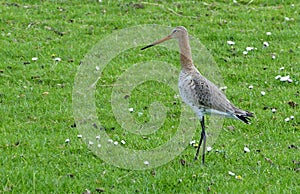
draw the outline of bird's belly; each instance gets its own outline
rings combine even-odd
[[[200,118],[201,120],[204,115],[213,115],[227,117],[232,118],[236,118],[235,116],[227,112],[224,112],[213,109],[208,108],[200,106],[195,106],[194,104],[186,103],[187,104],[188,104],[199,118],[199,120]]]
[[[202,117],[205,113],[204,109],[200,108],[199,107],[197,100],[197,98],[193,93],[191,89],[190,91],[190,87],[189,85],[179,81],[179,92],[181,97],[184,102],[185,103],[192,108],[192,110],[196,113],[199,118],[203,118]]]

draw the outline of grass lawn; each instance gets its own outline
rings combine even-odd
[[[296,1],[207,1],[203,2],[169,1],[138,2],[126,1],[21,1],[0,1],[1,28],[0,78],[0,193],[178,193],[300,193],[300,187],[300,13],[300,3]],[[99,46],[99,42],[124,29],[147,24],[172,27],[181,25],[186,27],[192,37],[200,40],[215,61],[223,81],[220,86],[226,86],[225,94],[238,107],[255,113],[250,126],[235,120],[225,119],[221,131],[206,158],[206,166],[201,165],[201,160],[197,161],[193,160],[196,149],[186,141],[185,149],[169,162],[163,165],[143,170],[133,170],[116,167],[104,159],[86,143],[85,135],[74,124],[78,115],[74,109],[74,88],[80,67],[85,64],[86,55]],[[95,85],[95,112],[102,125],[100,131],[108,136],[120,146],[130,149],[149,150],[165,144],[176,133],[182,111],[182,101],[171,87],[151,79],[129,91],[123,88],[128,104],[125,109],[133,108],[133,112],[128,114],[139,124],[147,123],[162,124],[154,134],[139,135],[130,129],[124,130],[127,125],[116,120],[111,96],[117,86],[118,78],[135,65],[147,61],[155,60],[172,64],[175,69],[173,75],[176,80],[180,68],[179,53],[160,46],[140,52],[141,44],[121,52],[106,65]],[[157,111],[166,113],[152,118],[153,102],[159,102],[166,107]],[[198,127],[190,141],[199,139],[200,125],[194,115],[191,122]],[[215,76],[206,74],[209,64],[195,64],[204,75],[214,80]],[[151,38],[151,28],[146,38],[148,43],[168,35],[164,33]],[[119,47],[105,43],[102,47],[108,50]],[[290,80],[285,81],[281,78],[275,79],[276,75],[290,76]],[[115,154],[116,159],[122,159],[122,155]],[[250,152],[244,152],[244,147],[250,148]],[[227,41],[233,41],[235,45],[229,45]],[[164,70],[166,75],[172,71]],[[208,132],[214,130],[209,127]]]

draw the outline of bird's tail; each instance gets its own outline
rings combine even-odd
[[[235,116],[240,120],[247,124],[250,124],[250,119],[251,121],[250,117],[253,117],[253,113],[246,111],[238,109],[236,109],[235,112]]]

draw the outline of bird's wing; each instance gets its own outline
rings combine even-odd
[[[193,86],[194,93],[197,98],[197,102],[198,102],[200,106],[212,109],[226,113],[234,113],[234,107],[226,97],[219,89],[217,86],[202,76],[196,75],[197,76],[193,76],[191,81]]]

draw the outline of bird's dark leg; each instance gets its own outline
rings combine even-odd
[[[205,158],[206,144],[206,135],[204,123],[204,116],[202,120],[203,122],[200,124],[202,125],[202,129],[201,136],[203,136],[203,146],[202,161],[203,166],[205,162]]]
[[[201,135],[198,146],[195,158],[196,161],[198,158],[199,153],[202,142],[203,140],[203,149],[202,158],[202,162],[204,165],[205,157],[206,141],[205,125],[204,122],[204,116],[202,116],[202,118],[200,122],[201,124],[202,129],[201,134]]]

